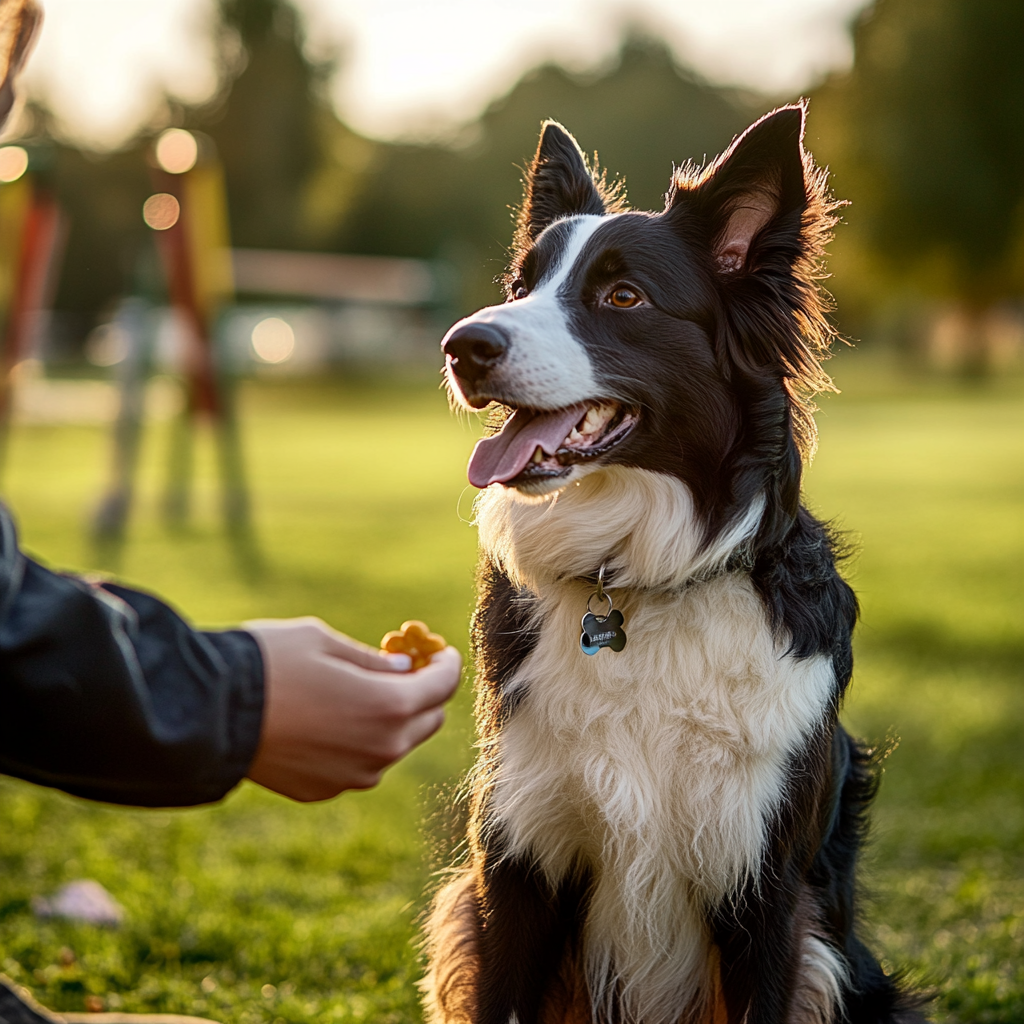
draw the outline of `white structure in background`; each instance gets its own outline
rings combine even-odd
[[[438,309],[444,294],[445,267],[418,260],[381,257],[244,249],[234,249],[231,254],[236,292],[242,300],[224,311],[217,330],[219,355],[233,372],[253,371],[295,375],[312,374],[330,365],[424,366],[439,365],[439,341],[451,318]],[[197,343],[190,326],[176,309],[156,309],[154,367],[160,373],[183,374]],[[105,368],[117,366],[127,357],[131,342],[114,322],[97,326],[87,339],[85,353],[90,363]]]
[[[232,249],[232,262],[236,289],[239,293],[281,295],[317,300],[405,307],[424,305],[436,298],[435,280],[429,264],[419,260],[385,257],[251,249]]]
[[[239,369],[249,360],[273,373],[303,374],[331,364],[428,364],[438,361],[437,346],[445,325],[439,322],[435,308],[442,291],[437,267],[421,260],[381,257],[234,248],[231,255],[237,294],[263,301],[242,301],[224,315],[221,338],[226,352]]]

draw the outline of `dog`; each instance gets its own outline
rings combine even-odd
[[[458,406],[499,409],[499,430],[479,442],[470,461],[482,553],[473,625],[480,755],[469,781],[468,858],[435,897],[425,930],[427,1017],[437,1024],[812,1024],[920,1021],[920,1000],[884,971],[857,935],[855,867],[878,777],[871,756],[837,721],[850,676],[857,599],[836,568],[843,552],[836,536],[801,504],[801,473],[817,442],[811,397],[833,386],[820,365],[835,337],[818,279],[839,206],[803,143],[805,105],[782,106],[753,124],[709,165],[676,169],[661,213],[635,212],[560,124],[546,121],[524,183],[504,301],[457,322],[443,340],[447,385]]]

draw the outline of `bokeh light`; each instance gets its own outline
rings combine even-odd
[[[16,181],[24,174],[28,167],[29,159],[27,151],[23,147],[13,145],[0,147],[0,182],[8,183]]]
[[[254,352],[261,361],[271,364],[277,364],[287,361],[293,355],[295,347],[295,336],[292,327],[282,319],[275,317],[270,317],[262,320],[253,328],[251,339]]]
[[[177,199],[173,195],[166,193],[158,193],[149,197],[143,205],[143,219],[150,228],[160,231],[167,230],[176,224],[180,215],[180,206]]]
[[[161,134],[155,146],[155,156],[160,167],[169,173],[184,174],[195,166],[198,156],[198,144],[196,138],[188,131],[176,128],[169,128]]]
[[[101,367],[111,367],[123,362],[130,352],[131,339],[126,330],[115,323],[104,323],[93,329],[86,340],[85,351],[86,358],[91,364]]]

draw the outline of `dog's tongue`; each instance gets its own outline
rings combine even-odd
[[[551,455],[561,446],[564,439],[586,411],[586,405],[582,403],[562,410],[538,413],[521,409],[515,411],[498,434],[479,441],[475,447],[468,466],[468,477],[471,484],[479,489],[496,482],[505,482],[515,477],[525,468],[538,446]]]

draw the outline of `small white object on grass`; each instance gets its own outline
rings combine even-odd
[[[84,879],[70,882],[62,886],[50,897],[34,897],[32,903],[36,916],[47,918],[60,918],[98,925],[119,926],[124,919],[124,910],[104,887],[96,880]]]

